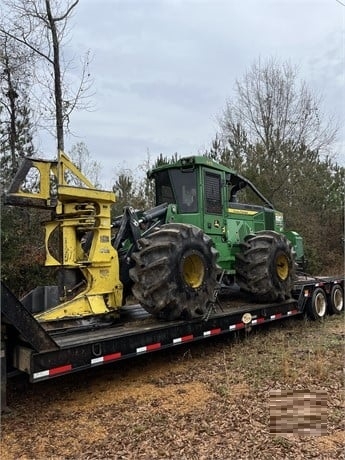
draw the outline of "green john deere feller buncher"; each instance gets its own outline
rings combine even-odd
[[[51,210],[51,220],[45,223],[46,265],[59,267],[56,305],[45,307],[34,316],[43,323],[74,319],[106,318],[118,315],[131,292],[148,312],[165,320],[202,318],[207,312],[221,278],[223,286],[237,286],[257,302],[278,302],[290,298],[297,264],[303,262],[303,239],[294,231],[285,232],[283,216],[250,182],[230,169],[202,156],[185,157],[174,163],[155,168],[147,174],[155,183],[156,205],[152,210],[136,211],[126,206],[122,215],[111,222],[111,206],[115,201],[115,195],[111,192],[97,190],[61,151],[57,162],[27,158],[17,173],[7,195],[7,205],[32,206]],[[35,177],[36,190],[32,191],[32,177]],[[70,185],[72,177],[76,185]]]

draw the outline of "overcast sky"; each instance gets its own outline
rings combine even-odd
[[[181,155],[197,154],[209,146],[217,130],[217,117],[224,107],[226,99],[232,96],[236,79],[241,79],[246,71],[258,58],[265,59],[272,56],[300,67],[299,77],[305,80],[310,88],[323,95],[325,112],[338,118],[339,124],[344,125],[345,89],[344,31],[345,1],[328,0],[81,0],[71,20],[71,45],[79,55],[89,49],[93,57],[90,68],[93,80],[92,112],[79,112],[72,115],[71,126],[78,137],[68,139],[66,151],[73,143],[84,141],[91,153],[103,166],[103,185],[110,186],[117,170],[122,167],[133,169],[146,160],[148,150],[153,161],[160,153],[169,156],[175,152]],[[345,150],[339,149],[338,162],[345,165]],[[339,144],[344,146],[344,127],[340,133]]]

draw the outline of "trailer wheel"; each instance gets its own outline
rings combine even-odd
[[[308,313],[310,317],[314,320],[321,320],[325,317],[327,310],[327,299],[325,291],[321,288],[316,288],[313,293],[312,297],[308,305],[307,310]]]
[[[170,320],[183,318],[190,319],[202,316],[206,313],[208,304],[212,299],[217,280],[218,267],[216,263],[218,252],[213,248],[212,241],[201,229],[192,225],[182,224],[166,224],[147,236],[139,240],[139,251],[132,254],[135,265],[130,271],[130,276],[134,283],[132,290],[133,294],[148,312],[163,319]]]
[[[336,284],[332,287],[329,299],[328,308],[329,306],[329,313],[334,314],[340,314],[344,309],[344,293],[342,287],[338,284]]]
[[[236,279],[239,286],[243,291],[248,293],[259,302],[269,302],[282,301],[291,297],[291,293],[295,276],[295,254],[291,244],[285,235],[272,231],[262,231],[255,234],[250,234],[245,237],[243,242],[240,246],[240,251],[236,256],[235,263]]]

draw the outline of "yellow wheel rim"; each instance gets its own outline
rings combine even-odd
[[[193,288],[199,288],[202,284],[205,274],[205,269],[204,264],[200,256],[196,254],[191,254],[184,259],[182,268],[182,272],[183,278],[186,284]]]
[[[289,261],[286,255],[285,254],[281,254],[277,257],[276,262],[276,269],[278,277],[282,280],[286,280],[288,278],[289,272]]]

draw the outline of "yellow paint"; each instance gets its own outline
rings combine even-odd
[[[48,321],[74,317],[80,317],[107,313],[122,306],[122,292],[123,288],[119,278],[119,263],[117,251],[111,245],[111,206],[115,201],[115,193],[108,191],[96,190],[92,184],[78,169],[63,152],[59,152],[58,161],[33,160],[26,164],[23,174],[29,172],[28,166],[36,168],[39,179],[39,187],[36,193],[28,192],[22,189],[22,184],[18,185],[17,190],[11,190],[10,195],[16,196],[17,205],[44,207],[54,209],[53,220],[44,223],[45,228],[46,266],[55,266],[67,269],[80,270],[85,288],[80,293],[81,285],[76,290],[77,294],[72,298],[73,293],[65,293],[65,298],[61,299],[63,303],[35,316],[40,321]],[[91,247],[83,249],[83,240],[92,234]],[[80,186],[74,186],[68,185],[67,180],[72,175]],[[53,252],[51,248],[56,247],[58,238],[60,242],[60,249]],[[52,177],[56,178],[52,188]]]
[[[228,208],[228,213],[238,214],[245,215],[255,215],[259,213],[256,211],[240,209]]]
[[[183,265],[182,270],[184,280],[187,284],[193,288],[199,288],[202,284],[205,274],[205,268],[201,257],[196,254],[191,254],[183,261]]]
[[[281,254],[277,257],[276,264],[276,270],[278,275],[281,280],[286,280],[289,274],[289,262],[287,257],[285,254]]]

